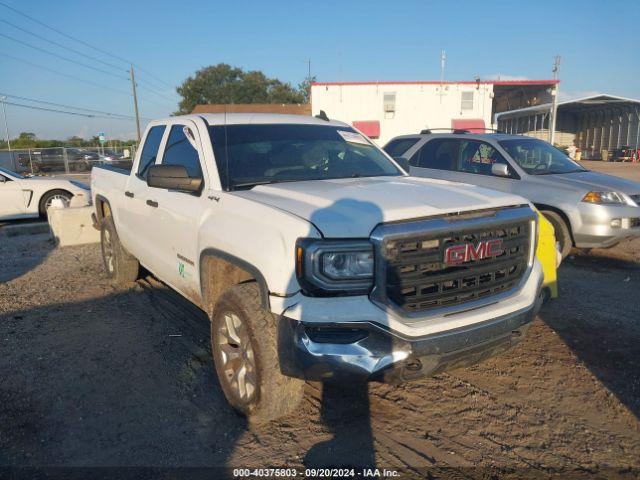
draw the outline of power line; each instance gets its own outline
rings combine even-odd
[[[26,18],[43,26],[48,29],[77,42],[87,47],[102,53],[123,62],[129,64],[133,63],[140,70],[147,73],[151,77],[155,78],[160,82],[172,88],[174,87],[162,80],[147,70],[142,68],[138,65],[117,55],[90,44],[80,39],[68,34],[37,19],[23,12],[0,1],[0,5]]]
[[[106,66],[113,68],[117,70],[122,70],[122,68],[118,66],[108,62],[106,62],[96,57],[92,56],[80,51],[57,42],[35,33],[25,28],[23,28],[8,21],[0,18],[0,21],[11,26],[12,27],[23,32],[47,42],[74,53],[84,57],[100,63]]]
[[[90,118],[105,118],[115,120],[127,120],[131,121],[131,119],[124,118],[110,117],[92,114],[83,113],[66,111],[61,110],[22,104],[13,102],[9,102],[5,101],[4,103],[7,105],[11,105],[19,107],[38,110],[78,116]]]
[[[166,100],[170,102],[175,103],[177,99],[173,99],[166,96],[160,93],[150,89],[148,86],[143,85],[139,85],[139,87],[143,89],[149,91],[147,92],[153,93]]]
[[[122,117],[122,119],[134,119],[135,117],[128,115],[109,112],[82,107],[78,107],[62,104],[41,100],[21,96],[13,95],[5,93],[0,93],[0,96],[3,96],[20,100],[54,106],[76,110],[84,111],[93,113],[102,114],[111,117]],[[140,117],[149,120],[151,119],[144,117]]]
[[[80,82],[84,83],[103,89],[108,90],[128,96],[132,95],[128,92],[117,89],[87,80],[79,78],[75,76],[63,73],[58,71],[23,59],[0,51],[0,55],[4,55],[5,57],[10,58],[16,61],[21,62],[46,71]]]
[[[51,55],[64,60],[98,72],[112,76],[121,79],[127,80],[127,78],[113,73],[106,70],[83,63],[55,53],[50,51],[20,40],[6,34],[0,33],[0,36],[7,38],[15,42],[20,44]]]
[[[19,26],[0,18],[0,22],[7,24],[14,28],[64,49],[115,69],[120,70],[120,67],[102,60],[96,57],[84,53],[80,51],[64,45],[52,40],[32,32]],[[126,79],[124,77],[81,63],[35,46],[5,34],[0,34],[1,35],[14,41],[30,47],[44,52],[91,69],[114,76],[121,79]],[[143,87],[152,93],[174,102],[176,99],[170,99],[160,91],[163,87],[158,87],[157,84],[151,82],[147,79],[143,79],[148,85]]]

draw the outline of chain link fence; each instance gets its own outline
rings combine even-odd
[[[130,146],[124,147],[60,147],[0,150],[0,166],[24,175],[88,174],[95,165],[108,165],[120,168],[130,169],[135,155],[136,146]]]

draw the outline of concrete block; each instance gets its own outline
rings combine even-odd
[[[48,208],[48,219],[52,234],[56,241],[61,246],[65,246],[95,243],[99,243],[100,239],[100,232],[93,228],[91,215],[94,207],[88,206],[76,208]]]

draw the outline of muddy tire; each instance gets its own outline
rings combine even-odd
[[[555,232],[556,241],[559,242],[561,254],[563,259],[569,255],[572,247],[572,240],[569,228],[567,224],[561,215],[555,212],[546,210],[542,210],[541,212],[546,218],[553,225]]]
[[[133,282],[138,278],[139,270],[139,261],[123,248],[120,242],[111,216],[107,216],[102,220],[101,227],[101,248],[104,265],[108,277],[116,284],[127,284]]]
[[[73,196],[72,194],[64,190],[58,190],[60,189],[47,192],[41,197],[39,205],[39,214],[43,218],[47,216],[47,209],[51,204],[54,199],[61,199],[68,207]]]
[[[224,292],[214,308],[211,318],[211,331],[212,351],[216,370],[222,389],[229,404],[252,423],[259,424],[282,417],[292,412],[302,400],[304,381],[283,375],[280,369],[278,350],[278,318],[270,312],[262,308],[259,288],[256,283],[251,282],[232,286]]]

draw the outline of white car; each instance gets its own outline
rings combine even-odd
[[[60,199],[67,207],[73,199],[80,204],[87,204],[90,199],[90,190],[88,186],[76,181],[43,177],[35,177],[27,178],[7,169],[0,168],[0,220],[9,220],[45,216],[47,207],[56,199]]]

